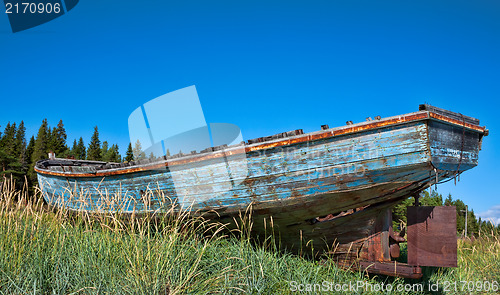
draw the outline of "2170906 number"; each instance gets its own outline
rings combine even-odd
[[[495,292],[495,293],[499,291],[499,283],[496,281],[459,281],[461,282],[453,281],[443,281],[442,284],[444,292],[456,292],[458,291],[474,293],[477,292]],[[438,284],[439,286],[439,281]]]
[[[10,3],[6,3],[6,14],[14,13],[18,14],[20,13],[24,14],[28,13],[35,14],[35,13],[40,14],[46,13],[50,14],[53,13],[57,14],[61,12],[61,4],[59,3],[16,3],[14,4]]]

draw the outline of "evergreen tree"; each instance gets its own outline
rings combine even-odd
[[[75,159],[79,159],[77,157],[78,143],[76,139],[74,139],[73,144],[71,148],[71,154]]]
[[[10,121],[6,126],[2,137],[0,141],[0,148],[4,150],[5,153],[11,156],[15,157],[17,156],[14,149],[15,149],[15,141],[16,129],[16,125],[14,122],[11,126]]]
[[[142,150],[142,146],[139,140],[137,140],[134,146],[133,151],[134,159],[137,161],[141,160],[146,159],[146,154]]]
[[[39,129],[36,137],[32,155],[31,159],[31,163],[34,164],[38,161],[43,159],[47,159],[48,155],[49,142],[49,131],[50,129],[47,122],[47,118],[42,121],[42,124]]]
[[[14,156],[16,156],[21,167],[21,172],[23,172],[24,173],[27,169],[28,161],[26,157],[26,145],[25,130],[24,123],[22,120],[18,128],[15,136],[14,147]]]
[[[479,226],[478,221],[476,217],[473,209],[472,209],[468,211],[468,217],[467,221],[468,227],[468,236],[470,236],[477,235],[479,232]]]
[[[453,202],[451,195],[452,194],[448,194],[448,196],[445,200],[444,205],[447,206],[452,206]]]
[[[464,233],[465,227],[465,212],[466,206],[463,202],[462,200],[458,199],[459,200],[455,200],[452,202],[452,206],[455,206],[457,211],[457,233],[462,234]]]
[[[16,180],[16,184],[20,184],[19,178],[22,174],[22,167],[19,163],[18,157],[16,149],[15,139],[16,131],[16,125],[15,123],[11,125],[9,121],[6,127],[3,135],[0,140],[0,175],[7,177],[13,176]]]
[[[55,154],[59,157],[63,157],[66,153],[68,149],[67,144],[66,146],[67,135],[65,130],[64,125],[62,120],[60,120],[57,126],[52,129],[51,136],[51,148]]]
[[[108,162],[107,157],[108,157],[107,152],[108,154],[108,143],[107,141],[103,141],[102,143],[101,152],[101,159],[104,161]]]
[[[465,222],[466,218],[465,217],[467,213],[467,235],[470,236],[477,234],[479,227],[474,213],[472,210],[468,210],[468,208],[462,200],[458,199],[453,201],[451,205],[456,207],[457,213],[457,234],[465,234]]]
[[[102,159],[101,154],[101,143],[99,139],[99,135],[98,128],[99,127],[95,126],[93,136],[92,134],[91,140],[88,147],[87,154],[87,160],[94,160],[98,161]]]
[[[440,194],[435,190],[434,190],[430,193],[427,191],[423,191],[419,200],[421,205],[424,206],[443,206],[443,204],[442,195]]]
[[[48,143],[49,139],[48,136],[50,128],[49,127],[46,119],[44,119],[38,131],[36,138],[34,142],[33,149],[31,156],[31,161],[30,168],[28,172],[28,176],[30,183],[35,184],[37,183],[37,179],[36,174],[34,170],[34,165],[35,167],[37,161],[44,159],[47,159],[48,148],[49,144]]]
[[[407,198],[401,203],[394,206],[392,211],[393,229],[397,231],[399,231],[402,229],[398,229],[398,227],[401,221],[406,224],[407,222],[407,207],[409,206],[413,206],[414,202],[414,198]]]
[[[103,161],[110,162],[118,163],[121,162],[121,157],[119,154],[119,152],[118,145],[113,144],[106,152],[103,157]]]
[[[119,152],[119,148],[118,144],[115,144],[111,146],[112,156],[110,158],[111,161],[116,163],[120,163],[121,161],[121,156]]]
[[[16,184],[20,185],[20,181],[23,174],[21,171],[21,167],[17,159],[13,156],[9,154],[6,150],[2,149],[0,149],[0,175],[6,177],[10,177],[11,174],[16,180]]]
[[[125,161],[129,162],[134,160],[134,156],[132,147],[131,143],[129,143],[126,153]]]
[[[82,160],[86,159],[87,151],[86,153],[86,148],[82,137],[80,137],[77,145],[77,149],[75,151],[75,157],[76,159],[80,159]]]

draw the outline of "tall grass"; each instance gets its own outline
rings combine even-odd
[[[32,196],[14,189],[12,182],[4,181],[0,190],[0,293],[5,294],[209,294],[217,293],[230,294],[250,293],[255,294],[292,294],[295,286],[302,286],[304,293],[315,294],[324,289],[317,289],[321,283],[344,284],[361,282],[370,284],[415,282],[407,280],[369,276],[362,272],[352,272],[341,270],[330,260],[320,262],[278,251],[272,238],[256,245],[251,239],[250,211],[242,214],[236,222],[238,226],[235,234],[228,232],[224,225],[207,220],[202,216],[194,217],[184,212],[172,209],[168,214],[124,217],[116,214],[71,213],[64,210],[50,211],[44,206],[39,192]],[[497,239],[486,241],[462,241],[459,245],[460,268],[446,271],[435,270],[426,275],[426,280],[449,279],[471,279],[479,276],[499,280],[499,243]],[[410,291],[394,292],[390,294],[415,294]],[[354,293],[348,290],[339,293]],[[496,271],[487,271],[491,267]]]
[[[25,193],[13,191],[11,183],[5,181],[0,196],[0,290],[10,293],[40,292],[45,293],[97,292],[102,293],[163,293],[173,294],[200,291],[212,291],[223,283],[229,269],[214,269],[208,276],[201,266],[210,267],[203,260],[208,246],[215,243],[224,236],[220,233],[222,226],[210,223],[201,217],[191,218],[184,212],[171,212],[162,219],[152,215],[137,218],[133,216],[126,219],[114,214],[93,214],[84,212],[73,215],[63,210],[52,212],[45,210],[39,194],[29,198]],[[204,234],[210,231],[210,235]]]

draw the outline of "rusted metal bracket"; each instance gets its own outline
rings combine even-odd
[[[400,248],[399,243],[405,242],[406,241],[404,238],[405,233],[405,229],[404,229],[399,233],[393,231],[392,227],[390,227],[389,230],[389,249],[391,258],[395,259],[399,257],[400,255]]]
[[[360,261],[360,269],[374,274],[378,274],[390,276],[395,276],[407,278],[418,279],[422,277],[422,271],[420,267],[394,261],[390,262],[382,262],[364,261]]]
[[[457,260],[456,233],[456,209],[452,206],[443,206],[437,207],[421,206],[413,207],[409,206],[408,211],[408,227],[399,233],[393,231],[390,210],[380,212],[372,230],[372,235],[367,241],[367,254],[359,259],[359,269],[375,274],[417,279],[422,277],[421,266],[456,267]],[[408,231],[408,263],[402,263],[390,260],[399,257],[399,243],[404,242],[404,231]],[[418,205],[418,195],[415,195],[415,200]]]

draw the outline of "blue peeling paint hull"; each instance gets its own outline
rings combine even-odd
[[[428,118],[364,130],[302,142],[293,143],[293,137],[288,145],[276,145],[272,142],[265,142],[266,148],[254,149],[258,144],[244,146],[245,152],[245,173],[228,166],[229,161],[239,162],[231,153],[231,147],[227,148],[226,157],[204,160],[193,164],[176,166],[176,173],[186,173],[188,182],[174,181],[170,166],[159,169],[86,177],[59,175],[51,175],[46,171],[59,172],[68,170],[56,167],[38,171],[38,181],[46,201],[51,205],[75,210],[119,212],[124,213],[165,212],[173,206],[192,211],[204,211],[215,210],[220,213],[220,218],[229,220],[251,204],[255,218],[255,230],[260,233],[272,217],[274,227],[281,233],[281,242],[290,249],[301,250],[304,241],[314,240],[316,249],[325,249],[334,243],[345,245],[362,239],[368,235],[378,214],[401,200],[419,193],[430,185],[450,178],[477,165],[482,134],[478,131]],[[314,222],[318,217],[345,212],[356,212],[357,207],[363,209],[363,213],[351,214],[345,218],[331,219],[328,223]],[[194,191],[194,194],[180,196],[179,191]],[[227,182],[227,171],[233,176]],[[146,194],[150,189],[155,193]]]

